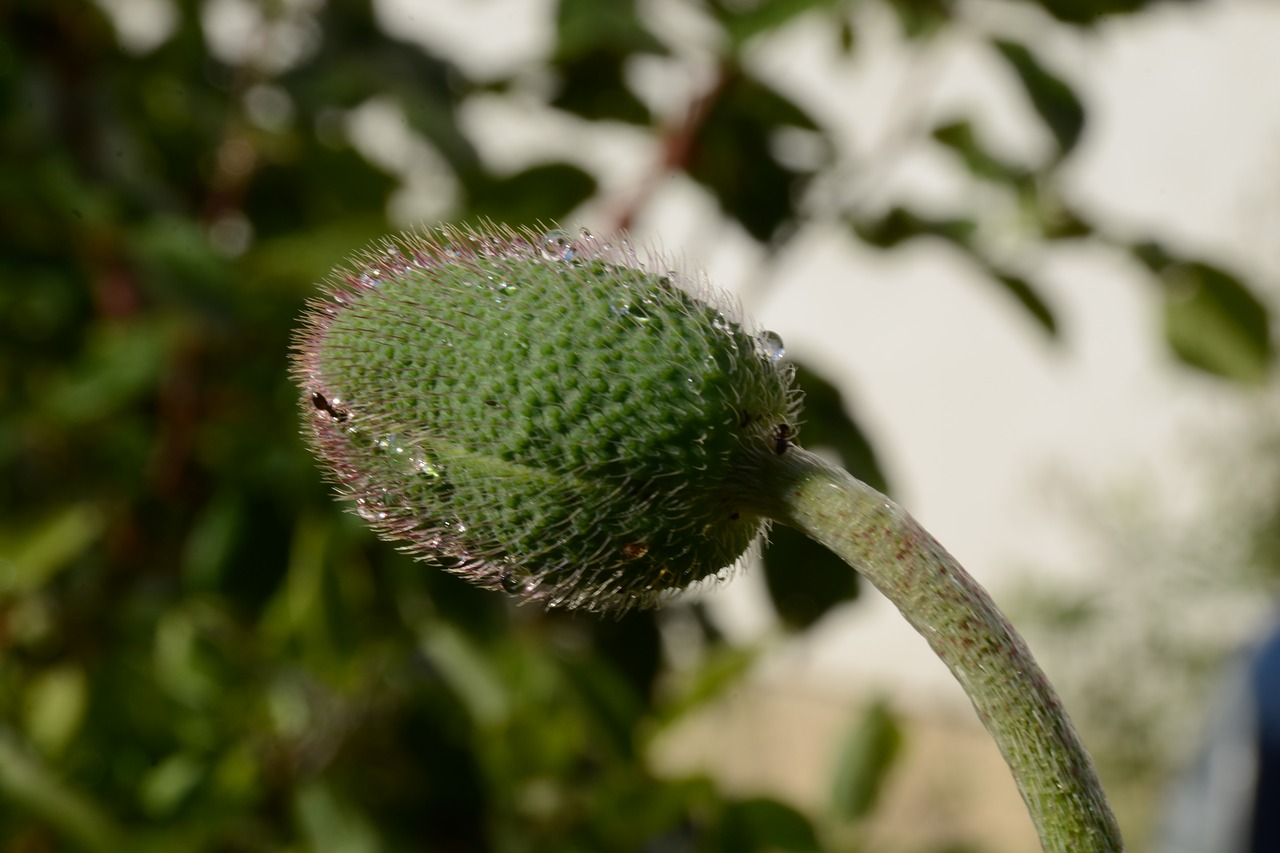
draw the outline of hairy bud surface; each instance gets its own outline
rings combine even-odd
[[[682,275],[623,241],[487,227],[479,230],[450,229],[402,237],[335,273],[325,296],[311,303],[296,344],[293,368],[313,448],[356,511],[384,538],[400,541],[409,552],[482,585],[560,606],[616,611],[655,604],[663,595],[733,565],[766,524],[751,508],[748,475],[754,453],[784,453],[795,431],[798,398],[776,334],[749,329],[700,278]]]

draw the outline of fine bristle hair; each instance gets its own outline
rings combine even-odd
[[[486,224],[403,234],[384,241],[329,277],[322,296],[311,301],[295,340],[292,373],[299,387],[309,442],[342,495],[381,537],[472,582],[554,606],[616,612],[655,605],[669,594],[733,565],[766,527],[751,501],[748,473],[754,453],[784,453],[794,436],[800,401],[776,336],[753,327],[730,300],[702,276],[626,239],[558,229],[517,229]]]

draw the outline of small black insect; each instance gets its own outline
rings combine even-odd
[[[775,432],[775,452],[779,455],[783,455],[791,444],[790,439],[792,432],[791,427],[786,422],[778,425]]]
[[[325,397],[318,392],[312,392],[310,400],[313,406],[318,410],[326,413],[337,422],[342,422],[346,420],[348,416],[346,412],[340,409],[333,407]]]

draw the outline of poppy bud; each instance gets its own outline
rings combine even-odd
[[[402,237],[335,273],[325,295],[311,303],[297,339],[293,366],[312,447],[355,510],[381,537],[402,542],[405,550],[478,584],[558,606],[615,611],[656,604],[663,596],[734,564],[767,523],[752,507],[749,482],[752,455],[785,453],[794,434],[799,401],[776,334],[752,330],[700,279],[668,271],[668,264],[622,241],[609,243],[588,233],[540,233],[488,226],[475,230],[448,229]]]

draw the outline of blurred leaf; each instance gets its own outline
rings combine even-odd
[[[87,683],[83,669],[73,664],[64,664],[44,670],[28,684],[25,696],[25,729],[29,739],[44,755],[54,757],[62,753],[79,728],[87,705]]]
[[[768,545],[762,556],[765,581],[775,610],[783,624],[790,630],[801,631],[809,628],[833,608],[858,598],[859,584],[857,573],[827,549],[815,543],[805,535],[789,527],[778,525],[771,528]]]
[[[205,506],[192,523],[190,532],[185,544],[182,563],[184,580],[192,590],[215,590],[236,546],[236,541],[243,530],[244,520],[242,508],[231,495],[222,495]]]
[[[848,14],[841,17],[839,28],[839,43],[841,54],[846,58],[852,55],[858,46],[858,32]]]
[[[649,110],[627,87],[623,71],[624,56],[606,50],[598,50],[563,61],[558,67],[561,77],[560,86],[550,105],[592,121],[617,121],[646,126],[651,120]]]
[[[991,270],[991,275],[1010,295],[1014,297],[1051,337],[1056,337],[1058,332],[1056,319],[1052,310],[1029,281],[1021,276]]]
[[[84,849],[111,853],[128,848],[122,843],[123,833],[97,804],[62,781],[59,776],[28,750],[7,730],[0,726],[0,795],[18,807],[36,815]]]
[[[812,118],[798,106],[762,83],[740,72],[731,74],[712,101],[694,140],[686,170],[693,179],[711,191],[726,215],[738,221],[757,240],[768,240],[791,215],[808,175],[783,166],[774,156],[772,142],[775,131],[790,127],[812,130],[818,129]]]
[[[896,0],[888,6],[896,14],[903,33],[907,38],[912,40],[926,38],[938,32],[952,16],[951,4],[945,0]]]
[[[840,750],[832,792],[832,815],[839,820],[850,821],[864,817],[870,813],[885,785],[890,771],[901,750],[903,738],[899,721],[885,702],[875,702],[868,707],[862,718],[849,734]]]
[[[74,504],[54,510],[41,519],[27,522],[28,529],[10,528],[0,532],[0,596],[26,594],[42,588],[57,573],[82,554],[102,533],[104,521],[98,509],[90,504]]]
[[[487,181],[472,186],[469,206],[474,216],[514,225],[533,225],[541,221],[563,219],[597,190],[594,178],[575,166],[563,163],[557,163],[533,167],[508,178]]]
[[[376,853],[386,848],[375,827],[351,803],[339,798],[328,786],[321,782],[312,782],[299,788],[294,798],[294,807],[310,850],[320,853]]]
[[[1039,221],[1041,234],[1046,240],[1073,240],[1092,236],[1095,232],[1094,225],[1081,217],[1077,211],[1065,205],[1053,205],[1041,205]]]
[[[554,60],[559,63],[596,53],[603,48],[620,56],[635,53],[666,54],[666,47],[644,27],[636,12],[634,0],[613,0],[607,3],[601,3],[594,0],[559,0],[557,15],[557,43]]]
[[[590,0],[559,0],[557,20],[557,44],[552,60],[561,83],[551,105],[593,121],[610,120],[646,125],[651,119],[648,109],[626,86],[624,64],[635,54],[666,54],[665,46],[642,25],[631,0],[601,3]],[[555,217],[558,213],[543,213],[542,218]]]
[[[854,230],[861,239],[879,248],[892,249],[907,241],[927,236],[942,239],[960,248],[987,271],[989,275],[1023,306],[1036,322],[1052,336],[1056,336],[1057,326],[1052,310],[1028,279],[999,270],[985,257],[973,240],[978,227],[969,219],[923,217],[905,208],[897,207],[877,221],[854,222]]]
[[[245,738],[237,743],[231,744],[222,752],[210,773],[210,787],[221,802],[233,804],[241,808],[248,807],[261,793],[264,781],[259,772],[258,757]]]
[[[1235,276],[1213,265],[1196,261],[1181,261],[1171,257],[1156,243],[1134,246],[1135,254],[1158,276],[1164,287],[1166,337],[1175,354],[1186,363],[1210,373],[1243,382],[1256,383],[1267,379],[1274,354],[1267,309],[1254,294]]]
[[[1011,187],[1016,194],[1022,211],[1032,221],[1043,238],[1051,240],[1073,239],[1088,236],[1093,233],[1093,227],[1063,200],[1050,180],[1051,172],[1036,172],[1022,166],[1007,162],[989,151],[980,141],[972,125],[967,121],[957,121],[936,127],[931,134],[935,140],[958,156],[972,174],[983,179]]]
[[[931,133],[933,139],[956,154],[970,171],[976,176],[994,181],[1010,183],[1025,180],[1028,176],[1028,172],[1025,168],[1005,162],[988,150],[979,140],[971,122],[961,120],[935,127]]]
[[[333,527],[330,521],[315,514],[305,514],[296,521],[286,576],[264,617],[263,626],[264,639],[271,639],[283,644],[292,641],[300,642],[303,648],[317,657],[322,658],[346,648],[349,633],[347,607],[341,588],[341,581],[330,557]]]
[[[1021,209],[1034,225],[1043,239],[1052,241],[1081,239],[1092,235],[1096,232],[1094,226],[1063,198],[1055,184],[1050,180],[1041,176],[1030,176],[1016,184]]]
[[[1199,2],[1199,0],[1023,0],[1046,10],[1055,18],[1063,22],[1087,26],[1103,25],[1110,22],[1120,15],[1136,13],[1152,8],[1163,2]]]
[[[299,289],[297,302],[314,293],[315,284],[323,281],[336,266],[345,264],[353,254],[366,250],[386,234],[386,222],[383,207],[390,184],[387,180],[383,193],[376,199],[377,211],[332,218],[312,229],[287,231],[256,242],[241,261],[252,271],[251,280],[256,282],[271,281],[296,283]],[[387,176],[378,172],[378,183],[383,183]]]
[[[209,660],[202,645],[200,618],[196,607],[186,609],[175,609],[165,612],[156,624],[154,640],[153,657],[157,683],[173,697],[184,703],[196,706],[208,706],[217,698],[221,686],[217,674],[208,666]]]
[[[634,733],[644,713],[644,707],[619,674],[599,660],[590,658],[565,662],[562,670],[589,711],[588,717],[606,734],[614,749],[619,755],[633,755],[635,750]]]
[[[993,44],[1016,73],[1035,110],[1048,127],[1057,141],[1060,157],[1064,157],[1074,149],[1084,128],[1086,116],[1082,103],[1068,84],[1043,66],[1035,55],[1024,45],[1010,40],[996,39]]]
[[[72,368],[44,386],[39,401],[53,417],[64,423],[88,423],[116,414],[155,388],[167,359],[167,350],[173,344],[175,325],[152,319],[137,319],[120,323],[106,324],[94,328],[87,341],[83,355]]]
[[[131,230],[129,248],[142,279],[155,298],[170,301],[176,306],[193,308],[205,313],[226,314],[230,307],[227,302],[225,283],[230,273],[228,260],[217,252],[198,223],[176,217],[157,217]]]
[[[731,828],[727,833],[732,840],[734,834],[741,834],[735,841],[742,846],[735,846],[733,841],[723,846],[729,850],[763,850],[796,851],[800,853],[818,853],[821,848],[813,827],[808,818],[795,809],[776,800],[764,798],[755,798],[731,803],[726,808],[726,822]]]
[[[461,703],[467,708],[475,722],[482,727],[494,726],[505,720],[510,712],[510,700],[507,689],[481,651],[463,633],[442,622],[437,624],[425,625],[420,629],[420,649]]]
[[[471,83],[459,69],[417,46],[385,35],[375,24],[372,4],[365,2],[324,3],[318,16],[325,37],[325,61],[312,65],[293,82],[292,88],[311,109],[351,109],[375,95],[390,95],[400,105],[414,130],[424,135],[460,176],[471,175],[481,169],[475,146],[463,131],[457,115],[457,106],[471,89]]]
[[[159,762],[142,780],[138,793],[140,805],[144,812],[154,817],[165,816],[173,812],[202,780],[207,770],[206,763],[201,759],[188,753],[176,753]]]
[[[641,698],[647,703],[652,699],[656,682],[663,671],[662,641],[656,611],[632,611],[615,620],[601,620],[590,614],[562,614],[566,619],[590,635],[590,645],[601,657],[609,661],[616,672],[626,680],[634,696]]]
[[[927,236],[935,237],[965,248],[976,231],[974,222],[965,218],[937,218],[922,216],[904,207],[895,207],[877,220],[860,220],[853,223],[854,230],[858,237],[869,244],[882,249],[892,249],[909,240]]]
[[[785,25],[793,19],[810,11],[833,8],[840,4],[840,0],[755,0],[751,2],[724,2],[709,3],[736,51],[755,36],[773,32]]]
[[[760,649],[752,647],[738,648],[724,646],[713,649],[696,671],[685,678],[672,696],[660,707],[659,726],[665,726],[717,699],[728,689],[737,683],[759,658]]]

